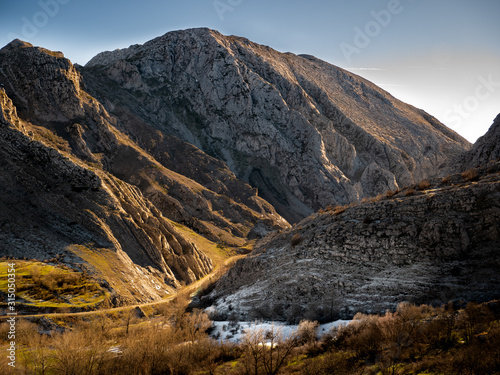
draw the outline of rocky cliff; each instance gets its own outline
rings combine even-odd
[[[375,313],[394,308],[402,301],[442,304],[455,299],[482,301],[500,297],[500,161],[478,169],[478,175],[459,174],[421,184],[349,207],[335,207],[308,217],[290,229],[276,235],[265,243],[250,257],[239,261],[219,283],[209,299],[215,300],[213,309],[223,316],[234,314],[244,319],[266,318],[295,320],[302,318],[331,320],[340,317],[349,318],[356,312]]]
[[[4,90],[0,90],[0,152],[2,160],[0,179],[1,198],[0,203],[0,254],[18,258],[48,259],[58,257],[66,262],[83,264],[108,286],[114,299],[121,302],[144,301],[161,297],[177,288],[180,282],[192,282],[209,272],[213,266],[211,260],[191,243],[185,240],[151,203],[145,198],[138,189],[102,171],[91,168],[71,156],[52,147],[45,131],[19,119],[15,108]]]
[[[495,119],[492,125],[486,134],[478,139],[471,149],[455,158],[449,163],[448,171],[463,171],[469,168],[477,167],[499,159],[500,159],[500,113]]]
[[[471,145],[429,115],[398,100],[362,78],[310,56],[282,53],[239,37],[225,36],[208,29],[195,29],[169,33],[146,44],[100,54],[83,67],[75,66],[61,54],[17,40],[0,50],[0,153],[3,161],[0,167],[0,255],[45,259],[57,256],[67,263],[89,268],[124,302],[156,299],[207,274],[215,265],[209,255],[187,238],[188,228],[221,246],[242,247],[251,239],[289,228],[288,220],[296,222],[326,205],[346,204],[418,181],[439,171],[444,162],[467,151]],[[360,229],[346,224],[340,251],[352,250],[358,259],[353,273],[366,257],[359,241],[374,253],[379,243],[353,235]],[[313,266],[329,258],[317,253],[300,264]],[[242,272],[248,282],[265,274],[240,271],[244,261],[231,275]],[[374,216],[378,209],[390,216],[395,207],[383,206],[359,215]],[[399,267],[399,258],[388,253],[386,262]],[[327,239],[312,249],[334,246]],[[289,249],[291,255],[307,242],[302,241]],[[442,230],[454,236],[461,233],[447,227]],[[270,295],[280,290],[277,284],[265,294]],[[338,268],[345,279],[350,268]],[[423,221],[418,210],[410,214]],[[344,264],[334,256],[332,264]],[[273,272],[264,283],[273,282]],[[399,244],[396,253],[405,251]]]
[[[236,246],[243,244],[249,234],[257,236],[271,229],[289,226],[285,220],[247,184],[239,180],[219,161],[205,154],[197,148],[170,136],[155,134],[156,143],[149,146],[165,156],[157,159],[119,129],[144,125],[132,117],[118,119],[109,114],[99,102],[85,91],[79,74],[71,63],[61,53],[50,51],[17,40],[0,50],[0,135],[2,163],[0,177],[1,204],[0,221],[0,256],[46,259],[59,255],[67,263],[80,263],[88,267],[124,301],[143,301],[161,297],[179,287],[181,283],[191,283],[212,270],[212,260],[178,231],[169,219],[184,223],[212,240]],[[178,162],[192,174],[209,181],[204,185],[167,168],[182,158],[181,152],[189,153],[188,161]],[[232,196],[227,186],[239,193]]]
[[[424,112],[399,101],[386,92],[360,77],[311,56],[281,53],[243,38],[222,35],[210,29],[192,29],[167,34],[144,44],[97,55],[81,70],[87,89],[113,114],[120,118],[132,116],[164,134],[174,135],[198,147],[205,152],[223,161],[238,177],[248,182],[288,220],[294,222],[329,204],[344,204],[418,181],[435,173],[448,158],[469,149],[469,143]],[[135,129],[121,129],[142,144],[148,144],[152,137]]]

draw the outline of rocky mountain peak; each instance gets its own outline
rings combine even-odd
[[[20,116],[45,121],[53,121],[62,122],[84,116],[83,103],[80,88],[80,76],[72,64],[62,53],[50,51],[21,41],[16,40],[0,50],[0,78],[5,84],[6,90],[14,101],[18,109]],[[27,99],[37,95],[36,101]]]
[[[313,57],[282,53],[239,37],[223,35],[208,29],[190,29],[168,33],[142,45],[135,45],[125,49],[99,54],[81,70],[86,86],[112,112],[124,107],[138,117],[159,129],[195,145],[208,154],[221,160],[240,178],[248,182],[288,220],[294,222],[327,205],[348,203],[415,182],[436,173],[445,160],[468,149],[471,144],[424,112],[399,101],[367,80]]]
[[[462,167],[476,167],[480,165],[488,163],[488,162],[500,159],[500,113],[495,119],[492,125],[489,129],[487,133],[478,139],[471,150],[464,155],[461,159],[466,162]]]
[[[163,296],[179,287],[181,283],[191,283],[205,275],[213,268],[215,262],[206,253],[176,228],[193,229],[208,242],[213,241],[223,246],[243,246],[249,236],[260,236],[275,228],[285,228],[289,224],[247,184],[237,179],[222,162],[210,157],[197,148],[170,135],[160,133],[130,113],[116,118],[85,90],[80,73],[62,54],[16,41],[0,50],[0,122],[2,161],[0,187],[2,194],[0,221],[1,237],[0,254],[46,260],[58,254],[70,264],[87,268],[108,283],[114,296],[121,295],[121,301],[143,301]],[[201,182],[167,168],[172,164]],[[126,279],[134,281],[133,289],[126,286]]]

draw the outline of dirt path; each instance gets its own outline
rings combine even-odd
[[[71,313],[46,313],[26,315],[19,314],[15,317],[20,318],[47,317],[61,317],[97,315],[133,309],[137,307],[141,308],[142,307],[159,305],[164,303],[168,303],[180,295],[185,294],[191,295],[193,293],[206,281],[217,275],[220,270],[225,267],[241,258],[246,257],[243,255],[237,255],[226,259],[222,265],[215,267],[213,271],[194,283],[187,286],[173,295],[157,301],[119,307],[106,309]],[[4,315],[0,317],[0,322],[5,319],[13,317]]]

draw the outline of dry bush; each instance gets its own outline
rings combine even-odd
[[[381,351],[382,343],[380,339],[382,335],[377,316],[371,316],[358,313],[355,316],[352,323],[338,332],[338,339],[339,343],[345,345],[346,348],[355,352],[358,358],[364,358],[373,363]]]
[[[317,331],[319,324],[317,321],[303,320],[299,323],[297,330],[297,334],[299,343],[306,345],[312,345],[316,343],[318,338],[317,337]]]
[[[406,190],[405,193],[406,196],[411,196],[415,195],[415,190],[412,188],[410,188]]]
[[[301,234],[297,232],[292,236],[291,243],[292,246],[296,246],[297,245],[303,241],[303,238]]]
[[[387,190],[389,191],[386,191],[385,195],[388,199],[389,198],[393,197],[396,193],[396,191],[391,190]]]
[[[34,335],[39,335],[39,330],[37,325],[29,321],[24,319],[19,319],[21,320],[17,320],[16,327],[16,340],[17,344],[22,345],[28,345],[31,341]]]
[[[133,375],[161,373],[171,374],[169,357],[172,346],[171,331],[168,329],[159,328],[159,326],[148,327],[134,327],[130,330],[130,334],[119,343],[122,351],[121,355],[115,357],[107,363],[106,369],[105,373],[112,374],[122,373],[125,368],[128,374]],[[179,362],[183,360],[183,356],[181,354],[178,358]]]
[[[423,180],[418,183],[418,189],[422,191],[427,189],[431,187],[431,183],[427,180]]]
[[[477,335],[488,330],[489,323],[494,319],[492,312],[484,305],[480,305],[476,303],[468,303],[466,307],[458,316],[457,320],[457,324],[463,331],[464,338],[467,343],[471,342]]]
[[[333,208],[332,213],[334,215],[338,215],[344,212],[345,212],[348,207],[348,206],[343,205],[345,206],[337,206]]]
[[[51,348],[52,342],[52,338],[45,334],[40,334],[35,331],[31,333],[28,341],[25,341],[23,350],[19,351],[20,366],[25,374],[45,374],[49,372],[51,363],[53,362],[53,353]]]
[[[471,168],[464,172],[461,175],[464,180],[464,181],[469,182],[478,180],[479,176],[478,170],[475,168]]]
[[[191,313],[186,313],[182,315],[175,320],[173,325],[174,331],[174,337],[179,341],[183,341],[194,342],[202,338],[206,337],[206,331],[212,326],[212,322],[209,319],[207,314],[201,310],[195,310]]]
[[[111,357],[111,353],[108,352],[109,346],[104,337],[95,326],[90,326],[70,332],[54,335],[51,341],[52,353],[51,369],[53,374],[77,375],[84,374],[96,374],[100,373],[105,364]]]
[[[297,346],[297,338],[296,334],[289,338],[285,338],[281,329],[277,327],[273,327],[270,331],[265,332],[264,330],[258,329],[251,330],[246,333],[243,338],[242,347],[244,352],[243,361],[244,370],[246,374],[252,374],[256,375],[263,374],[271,375],[278,374],[281,368],[283,368],[291,356],[293,351]]]
[[[450,175],[448,176],[446,176],[441,179],[441,183],[444,184],[449,184],[447,183],[451,182],[452,178]]]

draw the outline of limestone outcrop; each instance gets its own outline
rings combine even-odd
[[[223,316],[236,315],[243,319],[297,319],[304,318],[325,320],[352,317],[356,312],[377,313],[394,308],[401,302],[445,304],[450,300],[485,301],[500,297],[500,161],[479,168],[477,177],[459,174],[431,181],[429,186],[411,187],[397,193],[349,207],[336,207],[313,215],[265,242],[248,258],[240,260],[218,284],[209,298],[215,300],[213,309]]]
[[[470,168],[474,168],[483,165],[487,164],[492,161],[500,159],[500,113],[495,119],[492,125],[486,134],[479,138],[473,146],[472,149],[464,153],[453,159],[449,164],[447,171],[464,171]]]
[[[80,69],[87,88],[112,113],[118,117],[132,114],[164,134],[175,135],[224,162],[236,176],[248,182],[290,222],[295,222],[327,205],[349,203],[419,181],[438,172],[441,165],[449,158],[467,150],[471,146],[468,142],[424,112],[401,102],[367,80],[311,56],[282,53],[240,37],[226,36],[210,29],[191,29],[167,34],[141,45],[99,54]],[[147,141],[132,128],[124,132]]]
[[[262,235],[275,228],[285,228],[289,224],[247,184],[237,179],[222,162],[210,157],[195,147],[171,136],[156,135],[156,148],[164,154],[170,153],[176,156],[155,159],[152,155],[119,129],[138,126],[133,119],[119,119],[109,114],[103,106],[84,89],[80,74],[63,55],[17,40],[0,50],[0,96],[1,170],[0,255],[18,258],[52,259],[56,256],[77,267],[88,268],[109,287],[118,303],[156,299],[174,291],[182,284],[190,284],[208,273],[214,268],[211,258],[176,229],[174,222],[179,222],[220,243],[236,246],[243,244],[257,230]],[[192,156],[183,166],[194,175],[202,173],[215,176],[209,181],[228,180],[226,184],[201,184],[168,168],[168,163],[182,158],[179,152],[187,151]],[[239,192],[233,197],[225,186]]]

